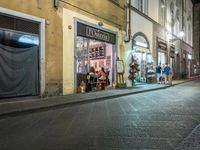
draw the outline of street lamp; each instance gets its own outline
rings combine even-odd
[[[179,36],[175,38],[172,37],[174,36],[170,33],[167,33],[167,39],[170,40],[168,41],[172,43],[178,40],[182,40],[179,38],[183,38],[185,34],[184,31],[180,31],[179,34]]]
[[[182,38],[183,38],[185,34],[184,31],[180,31],[179,33],[179,37]]]

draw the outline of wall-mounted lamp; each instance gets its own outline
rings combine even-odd
[[[161,4],[161,8],[165,8],[165,5],[163,4]]]
[[[188,54],[188,60],[191,60],[192,59],[192,55],[190,54]]]
[[[182,40],[180,38],[183,38],[185,34],[184,31],[180,31],[178,36],[179,38],[175,37],[177,38],[173,38],[173,35],[171,33],[167,33],[167,40],[170,42],[174,42],[178,40]]]
[[[180,31],[179,34],[180,39],[181,38],[185,35],[184,31]]]
[[[104,25],[103,22],[99,21],[98,24],[99,26],[103,26]]]

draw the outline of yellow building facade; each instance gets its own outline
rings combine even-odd
[[[12,2],[4,1],[0,1],[0,13],[5,14],[26,20],[36,22],[38,22],[39,26],[39,36],[40,42],[39,51],[39,74],[38,72],[39,80],[38,78],[40,92],[37,94],[41,96],[62,95],[71,94],[76,92],[77,85],[76,84],[76,62],[75,64],[76,55],[75,55],[77,32],[77,22],[85,23],[85,25],[109,34],[110,33],[114,34],[115,38],[115,43],[111,45],[115,51],[114,58],[120,57],[124,53],[120,50],[123,46],[123,32],[125,28],[125,2],[121,0],[113,2],[112,0],[106,0],[102,2],[102,0],[89,1],[87,0],[62,0],[58,1],[58,6],[54,7],[54,0],[32,0],[28,2],[25,0],[12,0]],[[115,74],[113,69],[113,83]],[[112,67],[115,67],[114,61]],[[94,42],[95,40],[94,36],[93,38]]]

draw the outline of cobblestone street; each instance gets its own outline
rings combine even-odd
[[[61,108],[50,109],[46,111],[25,114],[2,119],[0,121],[0,149],[3,150],[82,150],[130,150],[139,149],[172,150],[179,146],[185,149],[180,144],[192,131],[200,123],[200,96],[199,92],[200,84],[200,80],[197,80],[162,90],[143,93],[95,102],[90,102],[82,104],[78,104]],[[190,149],[195,149],[197,145],[193,145]]]

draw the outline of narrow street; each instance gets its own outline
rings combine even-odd
[[[152,150],[173,150],[182,142],[200,122],[200,96],[199,92],[200,84],[200,79],[166,89],[127,96],[107,100],[74,105],[63,108],[56,109],[10,117],[0,120],[0,150],[136,150],[145,149]]]

